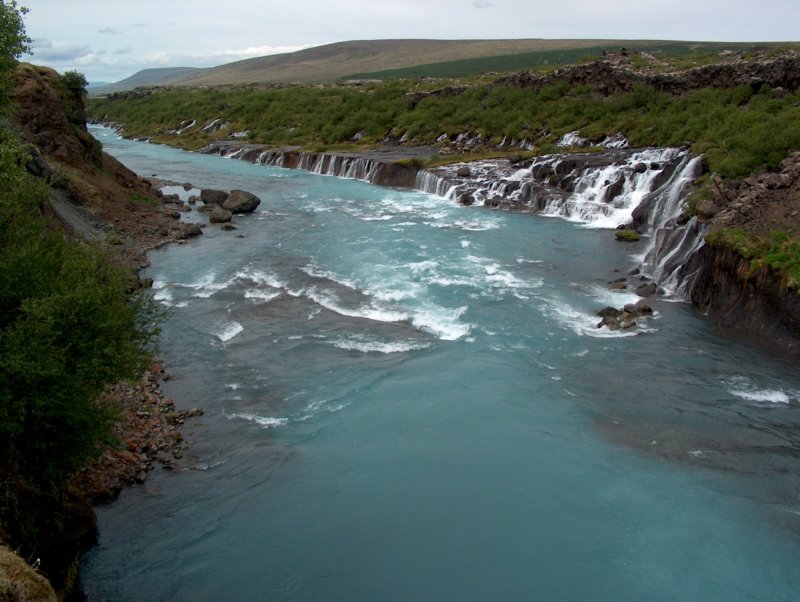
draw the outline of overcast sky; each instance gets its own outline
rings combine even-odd
[[[26,18],[27,34],[34,40],[31,61],[63,71],[78,69],[92,82],[121,80],[144,68],[178,66],[202,67],[338,41],[399,38],[474,39],[526,38],[663,39],[718,41],[796,41],[800,36],[800,0],[335,0],[20,0],[30,11]]]

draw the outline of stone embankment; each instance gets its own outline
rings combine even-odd
[[[774,89],[795,90],[800,84],[800,53],[792,50],[777,55],[754,60],[745,60],[735,56],[727,61],[685,70],[661,72],[657,60],[652,58],[649,66],[635,66],[624,49],[620,54],[610,54],[600,60],[583,65],[574,65],[559,69],[544,75],[527,72],[513,74],[497,82],[532,89],[537,89],[559,82],[566,82],[572,85],[587,85],[600,92],[608,95],[630,91],[640,86],[645,86],[676,95],[703,88],[729,88],[745,84],[750,85],[756,90],[766,85]]]

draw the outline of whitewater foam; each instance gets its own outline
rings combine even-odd
[[[800,392],[787,391],[780,389],[760,388],[749,380],[742,377],[734,377],[727,382],[728,388],[728,392],[737,397],[746,401],[759,403],[782,404],[787,405],[794,399],[800,398]]]
[[[361,335],[353,335],[346,337],[340,337],[330,341],[330,344],[338,348],[351,351],[358,351],[364,353],[376,352],[386,354],[401,353],[429,348],[431,344],[412,341],[386,341],[368,337]]]
[[[234,321],[223,324],[220,331],[216,333],[217,338],[224,343],[229,341],[244,331],[244,327],[239,322]]]
[[[458,321],[467,310],[468,305],[453,309],[449,309],[437,306],[427,305],[417,310],[411,319],[411,323],[420,330],[434,335],[441,340],[450,341],[455,341],[469,334],[473,325]]]
[[[284,426],[289,423],[289,418],[260,416],[255,414],[245,413],[234,413],[232,414],[223,414],[229,419],[240,419],[257,424],[261,427],[265,429],[275,428]]]

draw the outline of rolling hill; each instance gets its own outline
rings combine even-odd
[[[723,50],[741,50],[753,48],[756,44],[636,40],[556,40],[534,39],[508,40],[427,40],[399,39],[395,40],[369,40],[341,42],[310,48],[295,52],[254,58],[207,68],[164,68],[143,70],[124,80],[92,91],[93,95],[129,90],[137,87],[171,85],[193,87],[224,85],[327,82],[359,78],[428,77],[457,77],[570,64],[587,56],[597,57],[605,51],[626,47],[656,54],[680,55],[698,53],[717,53]]]

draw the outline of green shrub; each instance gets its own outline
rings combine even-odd
[[[48,224],[39,207],[46,202],[47,188],[24,172],[25,151],[8,133],[0,135],[0,269],[0,456],[5,464],[35,483],[59,483],[85,463],[107,439],[114,409],[97,400],[105,387],[121,378],[133,377],[149,360],[148,348],[155,334],[155,305],[144,296],[129,296],[129,275],[100,248],[71,240]]]
[[[77,71],[66,71],[61,77],[61,83],[69,92],[83,96],[85,96],[88,83],[84,75]]]

